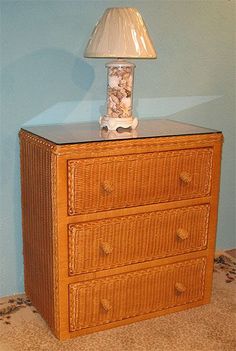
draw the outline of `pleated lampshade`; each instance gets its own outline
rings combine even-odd
[[[145,24],[138,10],[134,8],[128,8],[108,8],[104,13],[102,17],[96,25],[88,42],[84,55],[85,57],[102,58],[143,58],[147,59],[156,58],[157,55]]]

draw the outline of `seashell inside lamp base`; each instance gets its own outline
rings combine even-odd
[[[108,69],[107,86],[107,112],[105,116],[100,117],[100,124],[102,128],[106,127],[110,130],[115,130],[120,127],[125,128],[136,129],[138,122],[137,118],[133,117],[132,113],[133,87],[133,83],[134,71],[135,65],[126,61],[118,59],[106,65]]]

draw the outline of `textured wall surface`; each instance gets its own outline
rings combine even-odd
[[[107,7],[124,6],[137,7],[143,15],[159,55],[158,60],[136,60],[135,85],[135,111],[138,118],[165,117],[222,130],[225,136],[222,171],[217,247],[222,248],[235,247],[235,136],[235,49],[234,38],[235,2],[226,0],[190,1],[173,0],[165,1],[152,0],[140,1],[81,1],[77,0],[13,1],[0,1],[1,9],[1,153],[0,222],[0,296],[24,291],[21,225],[18,130],[22,125],[63,123],[96,120],[104,108],[106,81],[105,60],[85,59],[82,54],[94,25]]]

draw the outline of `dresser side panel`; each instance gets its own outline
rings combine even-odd
[[[23,254],[24,258],[25,291],[32,301],[32,303],[54,331],[56,328],[56,320],[55,316],[56,310],[56,283],[55,259],[56,255],[55,238],[55,220],[54,215],[55,211],[54,206],[55,199],[52,194],[55,190],[54,181],[56,170],[56,156],[51,151],[50,146],[31,139],[28,133],[20,132],[21,159],[21,181],[22,203]]]
[[[210,301],[212,292],[212,284],[214,264],[216,237],[218,217],[219,194],[220,190],[220,186],[221,164],[222,154],[223,138],[217,142],[215,142],[213,146],[213,153],[212,176],[212,186],[211,184],[212,189],[211,200],[210,205],[211,205],[209,225],[208,238],[208,266],[206,272],[206,281],[205,302],[207,303]]]

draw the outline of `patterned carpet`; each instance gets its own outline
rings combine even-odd
[[[81,337],[68,341],[60,342],[53,336],[45,323],[27,298],[23,295],[5,298],[0,300],[0,351],[171,351],[236,351],[236,337],[235,333],[236,319],[236,259],[226,254],[221,254],[215,260],[212,300],[210,304],[193,309],[117,328]]]

